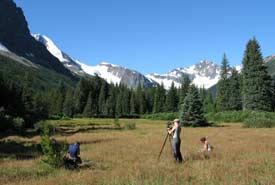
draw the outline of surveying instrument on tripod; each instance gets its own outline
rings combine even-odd
[[[160,158],[165,145],[167,141],[168,138],[169,140],[171,150],[171,154],[173,155],[172,142],[171,143],[172,138],[170,137],[172,137],[170,133],[169,135],[168,131],[167,134],[162,145],[158,158],[158,162]],[[173,122],[169,122],[171,121],[167,122],[166,128],[169,129],[173,128],[172,127]]]

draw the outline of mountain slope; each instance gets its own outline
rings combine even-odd
[[[68,70],[46,49],[44,45],[37,41],[31,36],[26,19],[21,8],[17,7],[15,3],[11,0],[1,0],[0,3],[0,43],[6,47],[10,51],[17,55],[25,58],[36,64],[43,66],[50,69],[67,76],[73,79],[78,79]]]

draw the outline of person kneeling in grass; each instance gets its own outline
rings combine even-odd
[[[80,143],[78,142],[73,143],[75,144],[71,144],[70,143],[68,152],[69,154],[69,158],[78,164],[82,163],[82,161],[80,157]]]
[[[203,144],[203,148],[200,150],[203,152],[211,152],[213,150],[213,146],[207,141],[206,137],[202,137],[200,140]]]
[[[75,142],[75,143],[69,145],[68,153],[63,157],[64,165],[65,169],[72,170],[73,170],[78,168],[78,164],[81,164],[82,162],[81,158],[80,157],[80,144],[79,142]]]

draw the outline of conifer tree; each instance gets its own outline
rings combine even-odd
[[[93,104],[92,100],[93,98],[92,97],[92,93],[90,92],[88,96],[88,98],[86,102],[86,104],[83,111],[83,115],[86,117],[92,117],[92,102]]]
[[[272,110],[274,113],[275,109],[275,76],[270,77],[272,78],[271,84],[271,88],[272,100]]]
[[[215,111],[215,107],[212,94],[210,90],[208,90],[207,94],[203,102],[203,107],[204,113],[216,112]]]
[[[76,102],[75,103],[75,109],[76,113],[82,114],[80,113],[82,113],[84,108],[86,104],[86,101],[88,97],[89,89],[88,90],[89,86],[88,82],[85,78],[81,78],[77,85],[77,87],[75,91],[75,98],[74,98]]]
[[[183,126],[189,126],[196,127],[203,126],[207,126],[209,125],[203,115],[203,107],[198,90],[194,85],[191,85],[188,92],[181,109],[180,116],[181,122]]]
[[[228,101],[229,93],[229,81],[228,81],[230,69],[226,55],[224,53],[221,66],[220,79],[218,82],[217,87],[217,92],[216,103],[217,111],[224,111],[228,110],[228,106],[229,100]]]
[[[145,102],[143,93],[143,89],[140,83],[139,84],[136,91],[137,101],[137,110],[138,114],[143,114],[145,111]]]
[[[110,86],[109,93],[106,104],[107,108],[108,115],[109,115],[113,117],[117,116],[116,115],[116,98],[117,100],[116,96],[117,92],[116,93],[116,88],[112,83]]]
[[[105,82],[103,82],[100,88],[99,96],[98,101],[98,108],[99,114],[103,114],[103,115],[107,114],[106,108],[106,104],[107,90],[107,83]]]
[[[132,89],[131,93],[130,102],[130,113],[131,115],[136,114],[136,100],[135,93]]]
[[[184,100],[188,92],[189,87],[191,83],[191,82],[188,75],[184,75],[183,78],[182,83],[180,88],[179,99],[179,107],[181,107],[184,102]]]
[[[130,93],[128,89],[125,85],[123,85],[122,90],[122,96],[121,94],[122,100],[121,98],[122,102],[122,114],[125,115],[129,115],[130,113]]]
[[[241,110],[242,108],[241,96],[240,81],[240,76],[236,70],[237,69],[233,68],[232,71],[231,77],[229,79],[228,90],[229,88],[228,106],[228,110]]]
[[[169,112],[174,112],[178,111],[178,103],[177,90],[174,85],[174,82],[172,82],[171,86],[167,94],[166,103],[166,110]]]
[[[74,105],[73,92],[72,90],[68,90],[66,93],[64,102],[63,107],[63,114],[68,117],[72,117],[74,113]]]
[[[260,49],[260,46],[255,38],[252,38],[247,44],[243,59],[242,82],[242,96],[243,110],[253,110],[272,111],[271,85],[271,79],[267,72],[266,66],[264,64],[262,56]]]
[[[165,110],[165,105],[166,95],[166,91],[165,91],[163,83],[159,86],[157,86],[154,97],[153,109],[153,113],[155,113],[164,112]]]

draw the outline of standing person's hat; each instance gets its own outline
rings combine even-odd
[[[180,120],[178,119],[174,119],[173,123],[174,122],[180,122]]]

